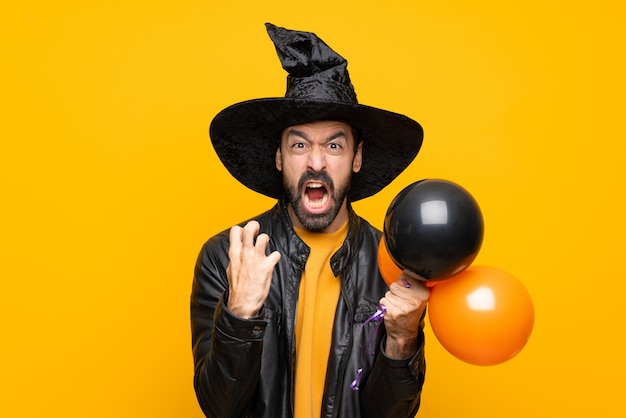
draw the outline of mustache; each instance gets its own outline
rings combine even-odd
[[[298,189],[302,189],[304,186],[304,184],[310,181],[317,181],[322,182],[328,184],[331,190],[335,189],[334,188],[334,184],[332,179],[326,172],[322,172],[306,171],[301,177],[298,183]]]

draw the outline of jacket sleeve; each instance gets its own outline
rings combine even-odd
[[[196,264],[191,297],[191,315],[192,343],[194,362],[194,386],[199,404],[206,417],[245,417],[251,408],[259,378],[263,334],[267,323],[262,318],[242,319],[231,314],[226,307],[228,283],[226,274],[228,245],[227,235],[223,233],[208,241],[203,247]]]
[[[424,323],[422,318],[419,330],[418,350],[412,358],[403,360],[390,359],[384,355],[384,338],[370,374],[361,394],[363,417],[381,418],[386,417],[392,418],[403,417],[412,418],[418,412],[421,398],[421,392],[425,377],[424,338],[423,328]]]

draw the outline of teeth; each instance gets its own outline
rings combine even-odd
[[[312,182],[307,184],[307,187],[312,188],[319,188],[324,187],[322,183]]]
[[[314,209],[320,208],[324,206],[328,200],[328,196],[326,195],[319,201],[311,201],[305,194],[304,199],[306,204],[310,207]]]

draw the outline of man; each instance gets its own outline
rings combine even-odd
[[[379,192],[407,167],[419,151],[423,135],[421,125],[405,116],[358,104],[347,70],[347,62],[312,33],[292,31],[266,24],[288,78],[286,97],[251,100],[231,106],[219,113],[211,123],[210,135],[216,152],[232,175],[251,189],[279,200],[272,209],[210,239],[203,247],[196,266],[191,299],[192,342],[195,366],[194,385],[200,406],[208,417],[413,417],[418,409],[425,374],[423,316],[429,292],[420,280],[403,274],[388,288],[377,269],[376,256],[381,232],[354,213],[350,203]]]

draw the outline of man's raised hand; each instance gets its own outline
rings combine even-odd
[[[232,227],[230,231],[229,264],[227,268],[227,274],[230,288],[227,306],[232,313],[243,318],[250,318],[256,316],[262,307],[269,294],[273,270],[281,256],[278,250],[266,255],[269,237],[266,233],[259,234],[260,224],[256,221],[251,221],[243,227],[237,226]]]

